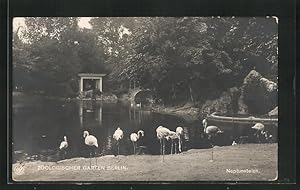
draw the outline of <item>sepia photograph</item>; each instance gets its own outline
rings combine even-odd
[[[10,131],[11,137],[11,175],[14,182],[152,182],[259,181],[276,181],[278,177],[278,27],[280,19],[271,15],[262,17],[211,16],[207,17],[14,17],[12,24],[12,71],[11,75],[12,101],[12,110]]]

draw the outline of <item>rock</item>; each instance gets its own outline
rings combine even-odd
[[[268,113],[269,110],[273,108],[277,105],[277,91],[278,87],[276,83],[265,78],[259,73],[255,70],[251,70],[247,76],[245,78],[241,87],[241,94],[238,101],[239,109],[238,113],[241,114],[264,114]]]
[[[221,114],[236,114],[234,113],[243,114],[266,114],[277,105],[277,91],[278,87],[276,83],[263,77],[261,74],[254,70],[251,70],[245,78],[241,87],[239,88],[236,87],[230,88],[226,91],[222,93],[220,97],[214,100],[208,100],[202,105],[201,110],[202,113],[209,113],[218,112]],[[276,114],[276,110],[275,110],[270,114]]]
[[[207,113],[218,112],[222,114],[231,114],[236,113],[238,107],[237,106],[237,100],[240,93],[239,89],[236,87],[232,87],[234,88],[229,88],[225,93],[224,91],[220,97],[220,98],[213,100],[207,100],[203,105],[201,109],[202,113]]]
[[[278,106],[277,106],[267,114],[270,116],[278,116]]]
[[[276,83],[269,80],[265,78],[261,78],[260,81],[260,82],[265,88],[268,92],[272,92],[278,89],[278,88]]]

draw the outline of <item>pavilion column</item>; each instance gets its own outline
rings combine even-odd
[[[80,92],[83,92],[83,78],[81,76],[80,81]]]
[[[102,76],[99,80],[99,88],[101,92],[103,91],[102,86]]]
[[[96,83],[95,81],[96,85],[96,89],[99,90],[100,90],[100,79],[96,79]]]

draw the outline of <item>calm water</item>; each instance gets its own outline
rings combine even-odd
[[[93,135],[97,137],[99,146],[97,150],[98,155],[117,154],[117,145],[112,136],[118,125],[124,132],[124,137],[120,144],[120,154],[125,155],[133,154],[133,148],[129,136],[132,132],[136,132],[141,129],[145,131],[145,136],[139,140],[138,145],[146,147],[140,152],[147,154],[159,154],[159,150],[160,144],[156,137],[155,129],[160,125],[167,127],[174,132],[177,126],[182,126],[184,130],[183,151],[193,148],[209,148],[209,142],[203,138],[203,129],[201,121],[187,121],[181,118],[174,116],[155,113],[139,108],[133,108],[128,104],[119,102],[115,104],[101,103],[86,101],[62,101],[39,98],[35,98],[27,102],[18,102],[14,101],[12,128],[13,128],[13,158],[14,162],[18,160],[31,160],[54,161],[62,159],[62,154],[58,148],[65,135],[68,139],[69,147],[65,158],[80,157],[88,157],[89,154],[88,149],[84,144],[83,131],[87,130]],[[221,146],[231,145],[233,140],[237,140],[242,136],[249,136],[247,143],[255,142],[252,136],[255,131],[249,126],[245,125],[241,126],[234,124],[209,123],[209,125],[217,125],[225,132],[215,138],[214,144]],[[277,127],[271,126],[266,126],[273,136],[277,141]],[[166,153],[170,153],[170,141],[166,146]]]

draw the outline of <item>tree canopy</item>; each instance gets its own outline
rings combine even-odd
[[[109,73],[107,90],[118,92],[121,86],[129,87],[129,81],[134,81],[142,88],[149,88],[154,92],[155,96],[166,104],[176,104],[189,101],[196,103],[202,102],[208,99],[214,99],[227,89],[241,85],[245,76],[254,68],[265,77],[276,81],[278,64],[278,40],[277,25],[274,19],[259,17],[255,18],[209,17],[95,17],[90,20],[91,29],[83,29],[78,27],[79,18],[73,17],[27,17],[25,23],[27,28],[22,38],[27,38],[26,42],[19,39],[17,31],[14,36],[13,49],[14,83],[28,90],[40,90],[60,96],[68,96],[75,95],[78,87],[77,74],[81,72]]]

